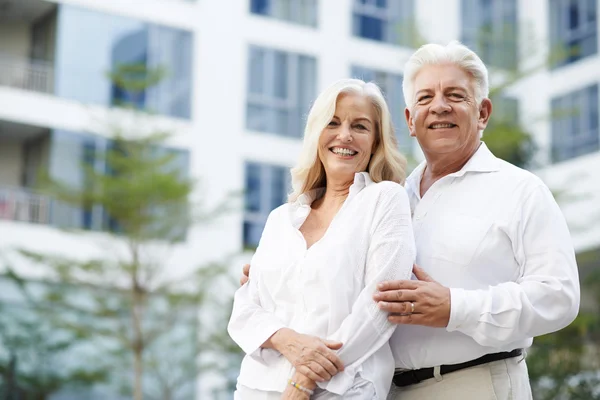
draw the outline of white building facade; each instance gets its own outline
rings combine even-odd
[[[533,169],[556,191],[568,193],[561,205],[571,226],[575,247],[590,266],[600,266],[600,179],[595,176],[600,169],[600,57],[598,49],[599,0],[122,0],[0,0],[0,250],[27,245],[41,250],[94,252],[92,243],[82,245],[58,228],[65,227],[102,232],[110,229],[101,211],[61,210],[49,198],[36,192],[36,174],[41,168],[55,178],[78,185],[87,153],[109,146],[100,119],[126,95],[106,79],[105,72],[122,63],[142,63],[148,66],[167,65],[168,77],[157,87],[146,92],[140,102],[157,113],[150,124],[176,133],[169,145],[181,158],[181,167],[202,183],[197,194],[214,206],[230,192],[244,191],[244,204],[214,225],[191,229],[186,240],[169,259],[174,271],[255,247],[269,212],[285,201],[289,188],[289,167],[293,166],[301,146],[302,129],[310,103],[322,89],[335,80],[351,76],[376,81],[383,88],[392,110],[400,145],[405,153],[419,160],[421,156],[415,140],[408,137],[403,115],[402,70],[416,43],[424,41],[446,43],[457,38],[473,47],[490,67],[503,71],[516,68],[529,72],[507,91],[518,111],[516,117],[539,145]],[[223,383],[217,376],[200,378],[196,398],[214,398],[213,386]],[[556,48],[567,49],[570,55],[559,62],[546,62]],[[479,34],[483,29],[490,39],[482,40]],[[249,250],[240,259],[249,260]]]

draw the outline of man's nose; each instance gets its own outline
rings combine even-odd
[[[431,107],[430,108],[432,113],[439,114],[447,113],[451,111],[451,107],[445,96],[435,96],[432,101]]]

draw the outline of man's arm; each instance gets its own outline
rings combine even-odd
[[[471,337],[481,345],[495,347],[559,330],[571,323],[578,313],[580,297],[580,292],[577,267],[568,228],[561,212],[548,189],[540,185],[533,190],[515,216],[518,222],[513,245],[515,257],[522,266],[522,275],[516,281],[503,283],[480,290],[468,290],[460,288],[447,288],[434,281],[421,270],[415,269],[420,281],[407,281],[387,282],[381,285],[380,292],[374,296],[381,309],[396,314],[389,317],[393,323],[445,327],[449,331],[459,331]],[[415,303],[415,313],[411,314],[411,303]]]

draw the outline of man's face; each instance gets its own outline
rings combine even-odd
[[[443,65],[431,65],[423,67],[416,76],[414,80],[414,106],[405,110],[410,135],[416,137],[425,154],[429,156],[456,153],[458,157],[463,154],[470,154],[479,144],[479,131],[486,127],[491,111],[491,102],[485,98],[480,106],[476,104],[474,92],[474,83],[472,77],[458,66],[451,64]]]

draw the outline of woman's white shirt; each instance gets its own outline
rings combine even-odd
[[[294,371],[292,365],[277,351],[259,347],[279,329],[286,327],[301,333],[341,342],[343,346],[337,353],[346,368],[327,382],[318,384],[320,388],[337,395],[342,395],[354,385],[356,379],[365,379],[373,383],[378,398],[385,399],[395,367],[388,341],[396,326],[387,321],[388,313],[380,311],[372,299],[377,283],[387,280],[410,279],[415,255],[415,248],[408,197],[403,187],[393,182],[373,183],[367,173],[357,173],[346,200],[322,238],[307,249],[306,242],[299,229],[311,211],[311,203],[323,193],[322,189],[303,194],[296,202],[285,204],[271,212],[251,263],[250,280],[236,292],[232,314],[228,328],[229,334],[246,354],[242,362],[238,383],[249,389],[282,392]]]

